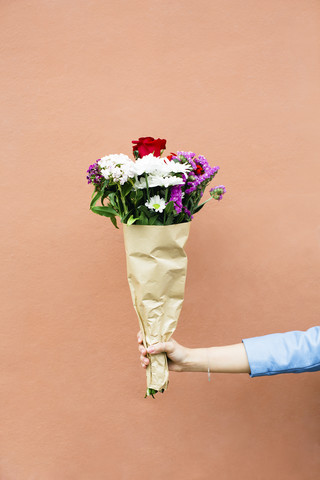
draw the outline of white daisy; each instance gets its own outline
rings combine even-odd
[[[149,203],[148,201],[144,204],[151,210],[153,210],[160,213],[165,209],[166,205],[165,199],[162,198],[158,195],[154,195],[156,196],[150,197]]]

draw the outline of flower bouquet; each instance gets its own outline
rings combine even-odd
[[[90,209],[95,213],[109,218],[116,229],[118,216],[123,226],[128,278],[133,304],[137,314],[145,348],[159,342],[168,341],[176,328],[183,301],[187,266],[187,260],[184,248],[189,232],[190,222],[195,214],[208,202],[213,199],[220,200],[226,191],[223,184],[210,189],[210,198],[202,202],[202,197],[206,187],[218,172],[219,167],[211,167],[204,156],[191,152],[179,151],[164,157],[162,155],[166,147],[166,140],[143,137],[133,143],[134,160],[123,154],[108,155],[96,161],[87,171],[87,179],[94,187]],[[147,380],[147,396],[167,390],[169,373],[166,354],[162,353],[149,357],[150,362],[146,370]]]

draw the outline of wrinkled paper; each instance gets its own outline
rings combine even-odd
[[[190,228],[190,222],[173,225],[163,226],[123,225],[127,264],[127,273],[133,304],[137,314],[145,348],[157,343],[168,341],[176,328],[180,312],[183,305],[187,267],[187,258],[184,247],[188,237]],[[165,353],[149,355],[150,362],[146,369],[147,387],[156,390],[167,390],[169,375],[167,357]]]

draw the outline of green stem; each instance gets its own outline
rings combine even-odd
[[[159,392],[164,393],[164,389],[157,391],[159,390],[155,390],[153,389],[147,388],[147,390],[144,398],[148,398],[146,397],[151,396],[154,398],[155,398],[154,395]]]
[[[118,185],[118,186],[120,193],[121,198],[124,209],[124,214],[126,215],[128,212],[127,207],[125,201],[125,199],[122,192],[120,185]]]
[[[144,174],[146,182],[147,198],[149,203],[150,200],[149,189],[149,188],[147,176],[147,174]]]
[[[199,207],[200,207],[204,205],[213,199],[213,197],[211,197],[199,205],[196,206]]]
[[[165,202],[167,205],[168,195],[168,190],[166,187],[165,194]],[[166,221],[166,214],[164,210],[164,225]]]

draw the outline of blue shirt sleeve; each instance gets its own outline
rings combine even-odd
[[[296,331],[266,335],[242,340],[246,350],[251,371],[250,376],[253,377],[286,373],[296,373],[320,371],[320,326],[316,326],[304,331]]]

